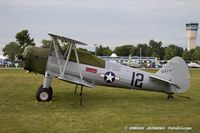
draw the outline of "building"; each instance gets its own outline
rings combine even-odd
[[[145,65],[145,67],[156,67],[154,66],[156,65],[158,61],[156,57],[141,57],[141,58],[138,56],[118,56],[114,57],[108,56],[100,56],[100,58],[104,58],[103,59],[108,61],[115,62],[126,65],[133,67],[140,67],[142,65],[142,66]],[[154,65],[152,66],[152,64],[156,64]],[[142,64],[140,64],[141,61]],[[149,66],[146,65],[149,64]]]
[[[6,56],[0,55],[0,67],[8,67],[12,65],[12,64],[8,59]]]
[[[198,23],[187,23],[186,26],[186,30],[187,44],[187,49],[188,51],[192,49],[196,48],[196,42],[198,27]]]

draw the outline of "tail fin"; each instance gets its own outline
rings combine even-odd
[[[188,67],[184,60],[180,57],[173,57],[170,61],[161,68],[155,75],[156,76],[172,83],[170,87],[171,87],[170,90],[175,93],[181,93],[187,91],[188,87],[189,89],[190,81],[190,76]]]

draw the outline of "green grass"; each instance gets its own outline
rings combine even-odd
[[[0,132],[29,132],[66,132],[73,133],[78,132],[83,133],[87,132],[92,133],[96,132],[99,133],[112,133],[135,132],[133,131],[127,131],[123,129],[128,126],[165,126],[166,128],[169,126],[188,126],[192,127],[192,132],[198,133],[200,129],[200,70],[191,70],[191,84],[190,88],[187,92],[179,95],[185,96],[189,96],[191,100],[175,96],[175,100],[166,100],[166,94],[133,90],[104,87],[97,86],[96,88],[92,89],[84,88],[83,106],[78,105],[80,96],[73,94],[75,85],[67,83],[54,79],[52,83],[54,94],[52,102],[46,103],[40,102],[36,102],[35,97],[35,93],[38,87],[43,81],[43,76],[24,72],[24,70],[0,69]],[[165,130],[163,132],[171,132],[173,131]],[[155,131],[142,131],[150,133]]]

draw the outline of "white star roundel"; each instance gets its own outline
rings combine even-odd
[[[115,74],[114,73],[109,71],[110,72],[106,72],[104,76],[104,80],[108,83],[111,83],[115,81]]]

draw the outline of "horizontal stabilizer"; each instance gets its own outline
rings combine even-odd
[[[175,85],[179,90],[180,88],[180,87],[174,83],[168,80],[162,78],[155,75],[150,75],[150,78],[163,82],[168,83],[170,86],[170,84]]]
[[[173,82],[167,80],[154,75],[149,76],[154,79],[160,80],[167,83],[173,84]]]
[[[92,88],[94,87],[94,84],[91,83],[87,81],[83,80],[80,78],[72,75],[66,74],[64,75],[66,76],[62,76],[58,77],[58,79],[72,83],[76,84],[81,85]]]

